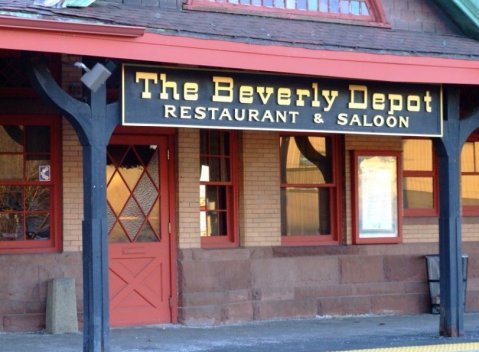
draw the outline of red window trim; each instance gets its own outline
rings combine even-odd
[[[50,202],[51,212],[51,220],[50,239],[46,240],[16,241],[0,241],[0,253],[51,253],[60,251],[62,242],[62,206],[63,202],[62,197],[62,161],[61,156],[62,146],[61,117],[50,115],[0,115],[0,124],[33,125],[48,125],[51,129],[51,171],[52,181],[48,182],[52,189]],[[5,182],[5,184],[13,184],[13,182]]]
[[[288,136],[299,136],[322,137],[330,137],[332,141],[333,151],[332,164],[333,162],[333,182],[322,186],[322,188],[329,188],[331,193],[330,201],[331,205],[331,234],[327,235],[305,236],[307,235],[281,236],[281,246],[305,246],[328,245],[337,245],[341,238],[340,230],[341,228],[341,211],[340,200],[342,196],[342,191],[339,179],[342,171],[341,170],[342,160],[340,150],[340,136],[335,134],[322,134],[300,133],[281,133],[279,137]],[[304,184],[290,184],[282,183],[280,178],[280,189],[288,187],[294,187],[309,186]],[[280,153],[279,147],[277,152]]]
[[[370,9],[372,13],[370,16],[357,16],[349,14],[331,13],[325,13],[321,12],[290,9],[284,9],[271,7],[239,4],[234,4],[223,2],[217,2],[205,0],[187,0],[184,6],[185,9],[190,10],[231,13],[251,15],[257,14],[258,15],[272,17],[281,17],[290,19],[305,20],[312,20],[371,26],[387,28],[391,28],[386,18],[383,6],[381,0],[369,0]]]
[[[405,208],[403,204],[403,216],[408,217],[435,217],[439,215],[439,186],[438,175],[437,158],[435,150],[433,143],[432,144],[432,154],[433,160],[432,171],[407,171],[403,169],[402,174],[402,178],[409,177],[433,177],[433,208],[429,209],[413,208]],[[402,139],[425,139],[421,138],[408,137]]]
[[[229,221],[227,236],[219,236],[201,237],[201,247],[206,249],[223,248],[234,248],[239,246],[239,218],[238,214],[239,204],[239,187],[238,182],[239,178],[238,171],[238,135],[236,131],[225,131],[219,130],[219,132],[227,133],[229,134],[230,154],[229,156],[230,160],[230,172],[231,182],[200,182],[200,185],[231,185],[232,197],[228,200],[231,211],[227,216]]]
[[[402,220],[403,216],[402,199],[402,174],[401,151],[374,150],[355,150],[351,152],[351,181],[352,216],[353,244],[396,244],[402,242]],[[358,199],[358,185],[359,185],[357,176],[358,164],[357,165],[358,156],[369,156],[395,156],[397,160],[396,181],[397,179],[397,218],[398,236],[391,238],[387,237],[367,238],[359,238]]]

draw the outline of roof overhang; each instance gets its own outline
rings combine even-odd
[[[78,25],[62,21],[60,27],[52,28],[51,21],[36,20],[34,27],[11,25],[0,25],[0,48],[5,49],[104,57],[125,60],[147,61],[164,64],[176,64],[235,69],[354,79],[376,80],[381,81],[447,84],[479,84],[479,61],[447,58],[377,54],[353,51],[318,50],[286,46],[262,45],[228,41],[212,40],[145,32],[141,35],[118,35],[117,31],[110,32],[95,26],[96,31],[89,25],[88,31],[71,30]],[[121,26],[109,26],[118,30],[123,29],[127,32],[132,30]]]
[[[454,21],[466,34],[475,39],[479,39],[479,3],[475,0],[437,0],[437,4],[441,5]]]

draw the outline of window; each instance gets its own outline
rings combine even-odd
[[[387,26],[387,24],[381,2],[380,0],[188,0],[186,7],[188,9],[207,9],[219,11],[236,12],[247,12],[256,11],[265,14],[272,14],[277,16],[283,14],[303,16],[317,16],[323,19],[344,19],[382,26]]]
[[[280,137],[281,201],[281,223],[282,243],[287,244],[314,244],[327,242],[334,243],[338,241],[338,186],[337,182],[338,174],[337,166],[340,164],[337,159],[337,138],[331,136],[285,135]]]
[[[46,117],[15,117],[0,117],[0,252],[21,252],[54,251],[59,249],[60,239],[59,233],[60,205],[60,151],[60,120]]]
[[[461,154],[461,199],[464,215],[479,215],[479,140],[475,140],[478,136],[474,136],[464,144]]]
[[[200,220],[201,242],[204,247],[225,247],[238,245],[238,231],[236,222],[237,216],[238,193],[236,169],[237,165],[237,142],[236,133],[227,131],[200,130]]]
[[[436,216],[438,212],[436,162],[434,157],[433,144],[431,139],[413,139],[405,138],[403,141],[403,201],[404,215],[409,216]]]

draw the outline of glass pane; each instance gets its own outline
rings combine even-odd
[[[22,187],[18,186],[0,186],[0,211],[18,211],[23,210]]]
[[[334,13],[338,13],[339,11],[339,0],[330,0],[329,12]]]
[[[328,12],[328,0],[319,0],[320,2],[320,12]]]
[[[123,158],[128,149],[128,145],[108,145],[107,150],[109,158],[109,163],[110,161],[112,162],[116,165],[120,165]]]
[[[206,211],[202,210],[201,212],[200,210],[200,233],[202,237],[208,236],[207,235],[207,220]]]
[[[206,214],[206,236],[223,236],[227,235],[227,212],[207,211]]]
[[[207,186],[206,189],[206,209],[209,210],[214,210],[219,208],[218,199],[218,188],[214,186]]]
[[[403,139],[403,169],[406,171],[433,171],[433,155],[432,140],[418,139]]]
[[[201,130],[200,133],[200,154],[202,155],[209,154],[209,145],[208,140],[209,134],[207,130]]]
[[[140,161],[143,165],[148,165],[154,154],[156,154],[157,149],[157,145],[136,145],[134,148],[137,154]]]
[[[27,180],[40,181],[46,182],[51,181],[51,166],[50,159],[48,155],[29,155],[26,162],[26,174]]]
[[[221,132],[217,131],[209,131],[209,148],[210,146],[209,154],[218,155],[220,154],[220,150],[221,150],[220,146],[221,144],[220,140],[221,136]]]
[[[160,236],[160,204],[158,199],[148,217],[148,220],[154,232],[159,236]]]
[[[281,216],[282,222],[282,236],[308,235],[328,235],[331,233],[330,196],[329,189],[325,188],[287,188],[281,190],[282,206],[282,212]]]
[[[144,221],[144,215],[141,211],[139,207],[132,197],[127,204],[120,217],[120,220],[128,235],[131,240],[135,237]]]
[[[130,242],[125,232],[118,222],[116,223],[109,235],[109,242],[112,243],[121,243]]]
[[[209,180],[212,181],[221,181],[221,161],[222,159],[215,157],[211,157],[209,160]]]
[[[131,148],[126,157],[122,162],[121,167],[118,168],[118,170],[128,186],[130,190],[133,190],[141,176],[143,172],[144,168],[136,154]]]
[[[340,3],[340,11],[342,14],[346,14],[350,13],[349,4],[349,0],[341,0]]]
[[[32,240],[46,240],[50,238],[50,217],[48,212],[43,214],[33,214],[27,215],[27,239]]]
[[[23,155],[0,155],[0,180],[23,180]]]
[[[363,1],[361,3],[361,9],[360,14],[366,16],[370,15],[369,14],[369,9],[367,4]]]
[[[150,223],[145,223],[145,224],[135,242],[157,242],[159,241],[154,232],[152,228],[149,224]]]
[[[318,11],[318,0],[308,0],[308,9],[312,11]]]
[[[159,187],[159,169],[158,154],[158,150],[156,150],[151,159],[149,164],[148,165],[147,170],[156,187]]]
[[[295,9],[295,0],[286,0],[286,8],[289,9]]]
[[[8,241],[23,240],[23,214],[4,213],[0,213],[0,240],[4,241]]]
[[[317,137],[297,136],[295,137],[283,137],[280,139],[281,161],[281,179],[282,183],[299,184],[322,184],[332,182],[333,173],[332,164],[332,146],[331,139],[327,137]]]
[[[47,126],[26,126],[26,153],[46,153],[50,152],[50,128]]]
[[[113,210],[115,214],[119,215],[129,197],[130,197],[130,192],[127,187],[125,183],[118,173],[115,173],[107,188],[107,199]]]
[[[351,1],[351,14],[358,15],[360,14],[360,2],[356,0],[352,0],[354,1]]]
[[[143,175],[139,182],[137,187],[134,192],[134,194],[144,213],[147,214],[151,211],[150,210],[158,195],[158,191],[149,178],[147,174],[143,174]]]
[[[0,127],[0,152],[10,152],[23,153],[23,126],[13,125],[4,125]]]
[[[45,186],[29,186],[25,188],[25,204],[26,210],[30,211],[34,211],[49,210],[50,206],[50,188]]]
[[[433,202],[433,181],[432,177],[405,177],[403,181],[403,196],[404,208],[410,209],[411,208],[428,209],[432,209],[434,205]]]
[[[115,166],[110,163],[108,163],[106,167],[106,180],[107,184],[109,183],[116,169]]]
[[[479,175],[463,175],[461,178],[461,188],[462,206],[479,206]]]
[[[463,147],[461,154],[461,172],[479,172],[479,142],[466,142]]]
[[[114,223],[115,223],[116,219],[112,210],[109,204],[107,204],[107,212],[108,232],[110,232]]]
[[[307,9],[306,0],[296,0],[296,3],[297,9],[301,10],[305,10]]]

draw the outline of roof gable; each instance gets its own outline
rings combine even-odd
[[[437,2],[449,15],[453,20],[465,33],[467,35],[475,39],[479,40],[479,2],[476,0],[437,0]]]

